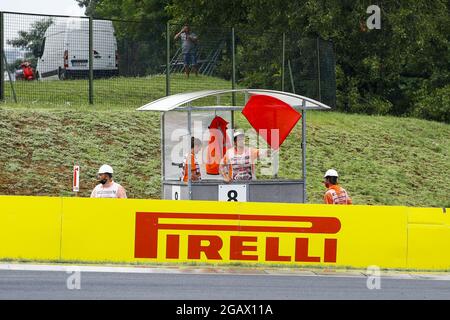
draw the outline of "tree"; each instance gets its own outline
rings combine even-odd
[[[166,5],[170,2],[167,0],[125,0],[121,1],[113,0],[76,0],[79,6],[86,8],[85,15],[99,18],[121,20],[137,22],[142,22],[155,23],[159,24],[160,23],[165,24],[169,17],[165,10]]]
[[[17,39],[9,40],[6,42],[14,47],[29,51],[31,53],[26,57],[35,68],[37,59],[41,54],[42,47],[45,34],[47,29],[54,21],[50,18],[37,21],[32,23],[30,31],[19,31],[19,36]]]
[[[238,78],[247,86],[280,87],[280,40],[283,33],[287,34],[287,50],[293,60],[297,56],[304,60],[300,63],[292,63],[294,78],[311,74],[317,59],[306,59],[300,55],[310,52],[308,41],[317,37],[334,42],[336,68],[337,108],[343,111],[401,115],[419,114],[414,110],[419,102],[421,111],[429,100],[425,96],[445,92],[439,89],[448,87],[450,80],[450,3],[446,0],[420,0],[374,1],[381,9],[381,30],[371,30],[366,27],[368,1],[359,0],[189,0],[77,0],[79,4],[86,7],[97,17],[130,20],[140,23],[123,23],[116,28],[120,38],[134,44],[143,40],[153,52],[147,52],[154,61],[164,50],[160,34],[166,21],[176,24],[190,23],[203,33],[213,30],[227,30],[234,26],[237,33]],[[313,91],[313,80],[303,82],[303,88]],[[443,98],[432,101],[443,104],[447,95],[443,94]],[[436,110],[446,110],[447,105],[439,105]],[[224,64],[220,68],[227,70]],[[433,115],[436,120],[440,115]]]
[[[86,15],[91,15],[93,18],[112,19],[118,44],[118,48],[120,59],[119,71],[121,75],[128,75],[139,76],[161,72],[161,67],[165,62],[165,30],[168,19],[168,14],[164,11],[168,0],[125,0],[121,1],[113,0],[77,0],[79,7],[86,7]]]
[[[211,26],[216,25],[233,26],[245,35],[245,45],[254,50],[243,54],[268,66],[274,62],[263,53],[273,42],[269,34],[274,33],[280,35],[284,32],[290,34],[287,51],[297,52],[302,39],[318,37],[333,41],[336,55],[336,63],[338,108],[345,111],[375,113],[389,113],[397,115],[410,115],[418,101],[425,101],[423,94],[433,95],[436,89],[443,88],[450,83],[450,14],[450,3],[446,0],[433,1],[423,0],[374,1],[381,7],[381,30],[368,30],[365,26],[367,17],[367,1],[336,0],[244,0],[219,1],[189,0],[173,0],[167,9],[176,21],[190,20],[199,25]],[[240,69],[245,79],[263,79],[269,84],[273,83],[278,74],[272,70],[272,75],[264,69],[258,70],[253,66],[250,70]],[[437,109],[444,110],[449,106],[442,105]],[[446,99],[436,99],[437,104]],[[293,70],[297,73],[303,70]],[[260,50],[256,47],[259,42]]]
[[[85,15],[88,16],[95,16],[96,14],[96,12],[95,11],[98,0],[76,0],[79,6],[83,8],[84,7],[86,8]]]

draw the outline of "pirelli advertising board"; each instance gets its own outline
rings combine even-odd
[[[231,263],[352,267],[365,267],[375,265],[383,268],[450,269],[450,219],[445,209],[367,206],[338,206],[266,203],[232,203],[200,201],[60,198],[36,197],[0,197],[0,258],[61,261],[116,262],[198,263],[227,264]]]

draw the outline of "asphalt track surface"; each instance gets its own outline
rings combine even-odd
[[[246,274],[206,274],[154,273],[81,272],[80,281],[80,289],[68,289],[67,284],[70,273],[59,271],[0,270],[0,299],[33,299],[46,300],[61,299],[66,300],[77,299],[136,299],[165,300],[270,300],[347,299],[351,300],[382,299],[407,300],[412,299],[450,299],[450,280],[397,279],[386,277],[382,277],[380,282],[381,288],[369,290],[367,286],[367,277],[347,276],[264,275]]]

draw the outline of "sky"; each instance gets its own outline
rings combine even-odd
[[[63,15],[84,16],[84,8],[80,8],[75,0],[0,0],[0,11],[10,11],[14,12],[35,13],[44,14],[59,15]]]
[[[85,16],[84,14],[85,8],[80,8],[75,0],[0,0],[0,11],[43,14],[71,16]],[[18,31],[29,31],[31,25],[34,21],[42,19],[42,17],[36,16],[22,16],[7,14],[4,17],[5,33],[5,48],[11,52],[10,46],[6,43],[7,40],[18,38]]]

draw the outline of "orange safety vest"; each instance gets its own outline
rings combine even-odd
[[[324,196],[324,200],[325,204],[339,204],[350,205],[352,204],[352,200],[349,196],[346,190],[338,185],[333,185],[329,187]]]
[[[199,165],[197,161],[194,153],[192,151],[191,156],[191,181],[197,181],[201,180],[201,174]],[[181,179],[185,182],[188,182],[188,170],[187,155],[186,155],[183,162],[182,174],[183,178]]]

